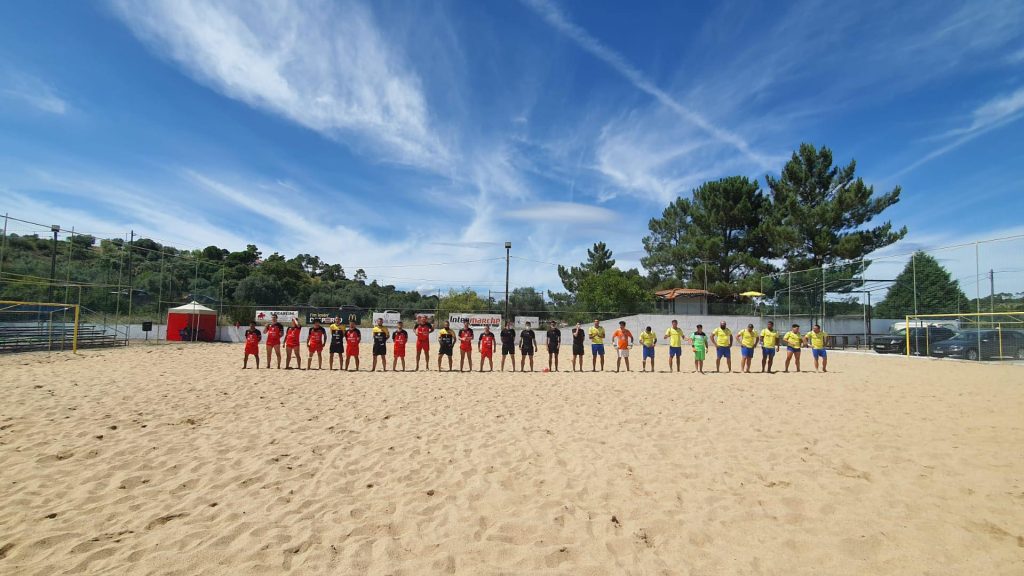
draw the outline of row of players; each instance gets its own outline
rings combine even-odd
[[[827,372],[827,335],[816,323],[808,334],[800,335],[799,324],[793,324],[791,330],[780,336],[771,320],[759,333],[751,323],[734,337],[724,320],[709,336],[698,323],[694,332],[687,337],[674,319],[665,333],[669,346],[669,371],[679,371],[684,341],[693,351],[695,371],[703,373],[708,348],[712,346],[716,349],[716,371],[721,371],[721,362],[725,358],[727,370],[732,372],[731,351],[734,341],[740,342],[741,359],[740,370],[749,374],[756,347],[760,345],[762,352],[761,371],[771,373],[776,352],[786,345],[785,373],[789,371],[791,361],[800,372],[800,350],[805,346],[811,349],[816,369]],[[311,369],[313,354],[317,357],[318,369],[322,369],[322,353],[329,336],[329,369],[334,370],[334,356],[338,355],[339,369],[348,371],[353,361],[358,372],[361,332],[352,321],[347,327],[333,322],[327,330],[316,319],[307,336],[308,355],[305,369]],[[257,370],[260,365],[259,344],[266,333],[267,369],[270,365],[272,355],[276,355],[277,368],[281,368],[281,338],[283,333],[285,350],[285,369],[290,369],[293,356],[298,368],[302,369],[300,350],[301,325],[296,318],[286,330],[274,314],[261,334],[254,321],[246,332],[243,369],[247,367],[249,356],[254,356]],[[387,342],[393,341],[392,370],[406,370],[405,351],[409,336],[401,321],[391,333],[380,318],[372,329],[372,371],[376,371],[379,359],[382,370],[386,371]],[[438,345],[437,368],[441,370],[443,358],[448,357],[448,371],[453,371],[453,352],[457,340],[460,352],[460,371],[473,370],[474,331],[467,321],[457,334],[446,320],[437,335]],[[537,337],[530,323],[518,335],[509,321],[499,335],[502,355],[500,369],[504,372],[506,357],[511,357],[511,370],[515,372],[515,353],[517,345],[521,353],[520,370],[524,371],[528,360],[530,372],[534,369],[534,353],[538,350]],[[593,371],[604,370],[605,328],[595,319],[593,326],[585,332],[579,322],[572,330],[572,371],[584,371],[584,339],[590,339]],[[630,371],[629,354],[635,338],[623,320],[612,336],[616,351],[616,373],[624,361],[626,371]],[[416,371],[422,357],[430,370],[430,335],[436,329],[421,315],[413,328],[416,339]],[[475,343],[480,357],[479,370],[483,372],[485,361],[492,372],[496,337],[486,325]],[[638,338],[642,346],[642,371],[654,371],[656,335],[648,325]],[[554,320],[545,334],[548,357],[547,371],[557,371],[561,334]]]

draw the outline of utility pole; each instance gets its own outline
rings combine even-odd
[[[994,269],[990,269],[989,275],[990,283],[990,321],[994,326]]]
[[[505,301],[504,318],[506,323],[509,321],[509,282],[510,260],[510,251],[512,244],[510,241],[506,241],[504,245],[506,250],[506,267],[505,290]]]
[[[53,302],[53,286],[55,282],[57,247],[58,234],[61,228],[59,225],[51,225],[51,230],[53,234],[51,260],[51,267],[50,280],[48,288],[48,293],[47,302]]]
[[[134,231],[131,230],[128,255],[127,274],[128,272],[128,320],[126,324],[125,345],[128,346],[131,327],[132,308],[133,300],[132,258],[134,239]]]

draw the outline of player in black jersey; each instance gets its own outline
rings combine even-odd
[[[334,322],[329,326],[330,337],[329,352],[329,369],[333,370],[334,355],[338,355],[339,369],[344,369],[344,360],[343,360],[345,336],[345,327],[339,318],[335,318]]]
[[[552,359],[554,364],[553,371],[558,372],[558,360],[561,332],[557,327],[556,323],[553,319],[549,324],[549,328],[546,333],[546,341],[548,353],[548,370],[552,371]]]
[[[577,371],[577,361],[579,366],[578,371],[583,371],[584,345],[584,340],[586,337],[586,331],[582,328],[581,323],[577,322],[576,326],[572,331],[572,351],[573,371]]]
[[[442,360],[444,356],[448,356],[449,373],[452,369],[452,361],[453,350],[456,338],[455,332],[450,326],[449,322],[445,321],[442,329],[438,331],[439,352],[438,355],[438,370],[440,372]]]
[[[504,329],[500,331],[500,336],[502,351],[501,370],[504,371],[506,357],[511,355],[511,368],[513,373],[515,370],[515,350],[516,332],[513,327],[514,323],[511,321],[507,321]]]
[[[522,355],[521,360],[521,371],[525,370],[525,364],[528,356],[531,373],[534,368],[534,364],[533,357],[537,347],[535,334],[531,327],[531,322],[526,322],[526,328],[519,334],[520,347]]]
[[[389,331],[383,324],[383,318],[378,318],[372,330],[372,361],[371,372],[376,370],[378,358],[380,358],[381,364],[383,371],[387,371],[386,364],[386,358],[387,342],[389,338]]]

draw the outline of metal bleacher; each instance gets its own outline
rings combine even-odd
[[[0,324],[0,353],[32,351],[69,351],[73,350],[74,327],[73,323],[54,322],[34,325],[28,324]],[[114,331],[93,325],[81,324],[78,331],[78,349],[116,347],[125,345],[125,339]]]

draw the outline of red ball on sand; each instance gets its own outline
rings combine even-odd
[[[543,372],[550,372],[550,369],[549,368],[545,368],[544,367]]]

